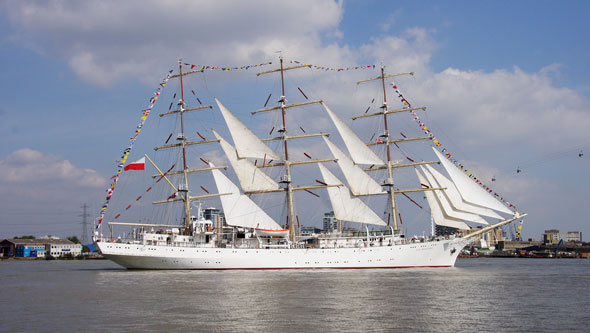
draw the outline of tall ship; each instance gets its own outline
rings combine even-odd
[[[460,252],[476,238],[526,216],[482,186],[450,159],[432,135],[409,137],[401,132],[398,139],[391,129],[391,117],[426,109],[410,106],[391,78],[412,73],[387,74],[382,65],[379,76],[357,82],[363,85],[379,81],[382,100],[353,119],[360,122],[378,119],[378,125],[368,126],[375,134],[367,143],[360,138],[370,134],[357,134],[323,99],[312,100],[297,86],[301,102],[289,103],[286,94],[286,72],[313,66],[301,63],[287,64],[280,56],[280,67],[256,75],[280,75],[280,95],[276,106],[268,106],[271,96],[267,98],[264,108],[250,112],[254,121],[258,114],[272,114],[273,123],[248,126],[215,97],[216,108],[202,104],[199,98],[187,98],[187,90],[196,96],[194,90],[185,87],[186,76],[203,73],[204,68],[179,62],[177,74],[167,76],[146,109],[129,147],[125,149],[94,233],[94,241],[103,256],[128,269],[350,269],[373,268],[453,267]],[[159,187],[162,198],[149,203],[155,207],[165,206],[164,213],[153,213],[141,221],[120,222],[120,213],[112,217],[105,212],[118,181],[137,165],[144,170],[145,159],[155,170],[149,178],[150,185],[144,194]],[[136,162],[126,163],[131,149],[162,88],[173,79],[179,81],[168,110],[159,114],[163,118],[174,117],[175,130],[154,150],[165,154],[169,161],[156,162],[147,154]],[[415,205],[423,212],[415,216],[431,227],[431,235],[404,236],[400,199]],[[329,119],[335,131],[319,133],[308,133],[296,121],[306,116],[289,114],[313,105],[323,114],[315,119]],[[297,211],[323,213],[329,211],[328,218],[335,222],[329,230],[306,228]],[[207,139],[199,130],[199,109],[220,114],[224,124],[212,129],[200,129],[213,136]],[[418,160],[412,157],[410,142],[422,142],[432,160]],[[329,207],[321,200],[297,206],[294,201],[304,194],[329,199]],[[402,101],[400,108],[390,108],[386,96],[390,85]],[[198,155],[192,149],[205,146],[220,153],[206,158]],[[260,139],[251,128],[258,130],[264,126],[272,127],[267,138]],[[209,190],[194,178],[213,180],[217,191]],[[450,235],[435,235],[436,226],[450,228],[456,232]],[[226,126],[233,142],[221,136]],[[198,169],[188,164],[200,160],[204,165]],[[310,143],[309,153],[301,148],[300,142]],[[122,236],[112,231],[116,228],[127,230]],[[414,184],[413,188],[401,189],[401,183]],[[207,208],[220,203],[222,210]],[[374,206],[386,207],[378,214]],[[198,140],[189,139],[197,133]]]

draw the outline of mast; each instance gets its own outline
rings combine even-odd
[[[193,169],[189,169],[186,156],[186,148],[193,145],[212,143],[218,142],[218,140],[208,140],[204,139],[200,141],[188,141],[185,134],[184,123],[184,113],[192,111],[212,109],[212,105],[205,105],[187,108],[184,97],[184,85],[183,78],[188,74],[202,73],[202,70],[196,71],[182,72],[182,59],[179,59],[179,74],[171,76],[180,78],[180,99],[178,103],[178,109],[159,114],[160,117],[171,115],[180,116],[180,120],[181,130],[177,137],[178,143],[168,144],[160,146],[154,147],[155,151],[163,149],[181,148],[183,167],[178,171],[171,171],[171,169],[164,173],[146,154],[146,157],[158,172],[158,174],[152,175],[152,179],[158,177],[165,179],[168,184],[174,191],[174,193],[178,193],[178,198],[156,201],[152,204],[159,204],[176,202],[180,201],[184,201],[185,229],[187,231],[191,229],[191,202],[195,200],[226,195],[230,193],[211,194],[198,196],[190,196],[188,180],[188,175],[195,172],[201,172],[221,168],[225,168],[225,166],[203,168]],[[166,176],[175,175],[180,175],[181,173],[184,177],[184,181],[176,187]]]
[[[188,175],[188,169],[186,157],[186,139],[184,131],[184,114],[185,108],[184,97],[183,82],[182,63],[182,59],[178,59],[179,67],[180,86],[181,98],[179,102],[181,129],[181,133],[179,139],[181,141],[183,164],[184,186],[180,187],[179,191],[184,192],[184,199],[185,221],[185,225],[187,229],[191,229],[191,214],[189,194]]]
[[[408,72],[386,75],[384,69],[385,68],[382,64],[381,69],[381,75],[373,78],[358,81],[357,84],[376,80],[380,80],[382,84],[383,94],[383,105],[379,108],[384,109],[379,112],[353,117],[352,120],[362,118],[382,115],[384,124],[384,131],[377,143],[368,143],[367,147],[376,144],[385,144],[386,148],[387,162],[385,167],[381,167],[365,169],[365,171],[373,171],[387,168],[388,172],[387,178],[382,185],[383,186],[387,187],[387,193],[389,197],[391,213],[393,220],[393,227],[394,231],[399,231],[398,220],[398,216],[395,198],[395,193],[402,193],[408,191],[399,191],[394,189],[393,170],[395,168],[423,164],[424,162],[409,164],[394,164],[391,159],[391,144],[395,144],[397,147],[397,142],[401,142],[417,140],[430,139],[430,137],[407,138],[392,140],[390,140],[387,115],[391,113],[395,113],[412,111],[414,109],[425,109],[425,107],[415,108],[406,108],[398,110],[388,110],[385,80],[384,79],[402,75],[413,75],[413,72]]]
[[[297,233],[295,229],[295,217],[293,199],[293,192],[291,180],[291,173],[289,161],[288,148],[285,105],[286,105],[285,91],[284,74],[283,58],[281,54],[280,58],[279,56],[280,62],[282,94],[280,100],[281,104],[282,126],[283,126],[282,131],[285,154],[285,165],[286,179],[283,179],[283,183],[286,183],[288,213],[287,218],[289,225],[289,235],[292,242],[296,245],[296,237]]]
[[[397,216],[397,212],[394,191],[394,185],[392,168],[390,146],[390,145],[387,116],[388,111],[387,100],[386,87],[385,82],[384,65],[381,68],[381,77],[383,92],[383,105],[384,113],[383,111],[384,130],[385,128],[384,139],[386,144],[387,160],[388,177],[384,185],[388,187],[388,192],[391,205],[391,213],[393,220],[393,225],[394,231],[398,230]]]
[[[284,60],[281,54],[279,57],[281,68],[258,73],[257,76],[265,74],[281,72],[281,96],[279,100],[280,106],[261,109],[253,111],[250,114],[256,114],[261,112],[276,111],[281,110],[282,127],[279,131],[281,136],[277,138],[273,138],[268,140],[282,140],[284,151],[284,163],[276,163],[272,165],[261,166],[265,167],[285,165],[285,175],[281,177],[280,183],[284,184],[282,190],[286,192],[287,206],[287,220],[289,228],[289,237],[293,245],[296,244],[296,238],[299,230],[297,218],[295,212],[293,192],[299,190],[305,190],[328,187],[337,185],[305,186],[292,186],[291,167],[293,166],[312,163],[318,163],[330,161],[335,161],[332,159],[316,160],[312,159],[308,161],[289,161],[288,140],[328,135],[324,133],[299,135],[289,136],[286,124],[286,110],[295,107],[319,103],[323,103],[321,100],[317,100],[294,104],[287,105],[284,74],[285,71],[295,69],[310,67],[310,65],[301,65],[289,67],[284,67]],[[251,193],[277,192],[276,190],[262,191],[248,192]]]

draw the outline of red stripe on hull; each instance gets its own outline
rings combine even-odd
[[[444,268],[453,267],[453,265],[428,265],[426,266],[399,266],[377,267],[294,267],[272,268],[191,268],[171,269],[167,268],[161,269],[153,269],[131,268],[126,269],[143,270],[283,270],[312,269],[393,269],[416,268]]]

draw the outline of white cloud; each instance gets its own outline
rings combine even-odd
[[[54,0],[50,1],[21,1],[4,6],[10,20],[18,30],[15,37],[53,53],[69,59],[72,70],[88,82],[101,85],[132,76],[153,81],[153,76],[145,73],[160,75],[166,70],[169,64],[161,64],[162,59],[172,59],[185,55],[187,62],[244,63],[255,60],[274,58],[278,49],[297,56],[299,49],[311,49],[318,46],[320,33],[339,36],[337,28],[343,14],[342,4],[334,1],[301,0],[276,2],[259,0],[234,2],[216,1],[92,1],[78,2]]]
[[[490,146],[503,146],[511,144],[524,145],[537,151],[543,149],[556,149],[570,142],[582,142],[588,139],[584,132],[585,124],[590,123],[590,114],[587,110],[588,101],[571,89],[556,87],[544,69],[537,73],[527,73],[516,67],[512,70],[499,70],[489,73],[478,71],[464,71],[459,69],[449,68],[428,78],[419,84],[415,84],[412,91],[407,93],[431,108],[430,116],[445,127],[454,129],[465,144],[473,146],[483,145]]]
[[[221,151],[216,150],[214,151],[210,151],[203,154],[202,157],[205,161],[211,162],[213,163],[217,166],[229,165],[229,161],[226,157]],[[203,162],[197,159],[194,163],[203,163]]]
[[[103,195],[102,189],[106,187],[108,181],[94,170],[78,168],[69,161],[54,155],[50,155],[28,148],[12,152],[0,160],[0,201],[2,205],[0,212],[0,224],[2,228],[2,237],[9,237],[21,234],[33,234],[39,236],[45,234],[54,234],[69,235],[79,232],[81,219],[79,207],[85,203],[90,204],[91,209],[96,209],[96,203]],[[91,214],[95,211],[86,211]]]
[[[161,64],[162,59],[173,59],[184,54],[188,61],[219,64],[241,64],[276,58],[276,50],[282,50],[291,59],[310,60],[323,65],[345,65],[362,63],[368,59],[378,64],[383,63],[389,72],[415,71],[414,79],[399,78],[401,87],[409,101],[429,107],[434,124],[453,129],[464,144],[477,145],[486,140],[501,145],[520,140],[538,149],[548,146],[557,147],[566,142],[584,139],[584,124],[590,123],[590,117],[586,109],[588,101],[571,89],[554,87],[552,76],[559,76],[560,64],[551,64],[537,73],[527,73],[516,67],[511,70],[501,69],[488,73],[449,68],[439,73],[432,73],[430,59],[440,46],[429,30],[417,27],[409,29],[396,36],[373,37],[368,43],[357,48],[344,45],[322,43],[322,34],[339,34],[339,27],[344,11],[341,3],[332,1],[298,1],[278,2],[261,0],[245,2],[191,1],[164,2],[160,1],[97,1],[75,2],[56,0],[52,1],[22,1],[4,6],[8,16],[18,30],[18,36],[28,43],[36,44],[49,52],[68,58],[72,69],[86,81],[102,85],[134,77],[154,83],[170,64]],[[311,88],[345,115],[359,112],[349,107],[351,98],[361,105],[370,100],[368,90],[332,89],[337,83],[364,78],[368,73],[349,72],[338,76],[328,75]],[[555,133],[541,142],[536,139],[537,133]]]
[[[400,9],[396,9],[395,11],[390,14],[379,24],[380,28],[383,32],[389,32],[393,24],[394,26],[395,24],[401,16],[402,18],[402,14],[404,12]]]
[[[106,186],[106,179],[93,170],[77,168],[70,161],[51,155],[47,155],[35,150],[25,148],[13,152],[0,161],[0,199],[3,204],[3,212],[0,216],[0,220],[8,220],[9,214],[41,214],[34,218],[49,222],[45,217],[65,211],[70,212],[76,207],[85,202],[93,202],[97,200],[96,194],[100,193],[99,189]]]
[[[25,187],[21,185],[43,186],[43,183],[50,184],[54,184],[58,182],[63,182],[68,184],[73,187],[78,186],[95,188],[106,185],[106,180],[94,170],[77,168],[68,161],[52,155],[45,155],[41,152],[26,148],[15,151],[0,161],[0,183],[10,184],[12,186]]]

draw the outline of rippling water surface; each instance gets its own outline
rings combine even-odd
[[[312,331],[336,332],[347,331],[411,331],[428,332],[467,331],[502,332],[513,331],[590,331],[590,260],[560,259],[459,259],[455,268],[418,269],[241,271],[127,271],[109,261],[0,261],[0,332],[34,331],[250,331],[271,332]]]

